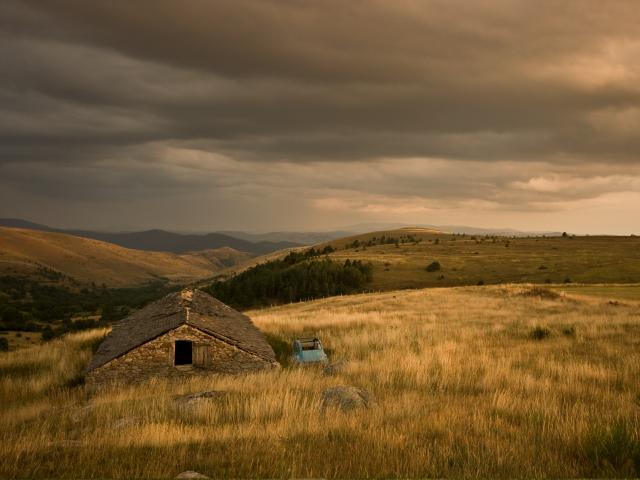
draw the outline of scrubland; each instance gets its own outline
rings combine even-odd
[[[408,288],[445,287],[484,284],[523,283],[607,283],[631,284],[640,282],[640,237],[630,236],[522,237],[518,238],[444,234],[417,228],[407,228],[396,230],[370,233],[329,242],[339,249],[328,256],[336,261],[357,260],[373,263],[373,281],[367,288],[384,291]],[[377,244],[371,239],[382,237],[400,239],[409,236],[419,242],[406,241],[398,244]],[[434,261],[440,262],[440,270],[429,272],[425,268]],[[356,239],[361,243],[357,248],[348,246]]]
[[[213,477],[603,477],[640,475],[640,302],[610,302],[603,298],[561,296],[537,287],[523,285],[416,290],[339,297],[250,312],[253,321],[276,343],[310,332],[321,336],[332,360],[347,359],[346,368],[335,375],[323,375],[321,369],[286,367],[280,370],[238,377],[214,377],[174,383],[158,380],[142,385],[119,385],[92,394],[82,384],[81,373],[104,330],[71,335],[46,344],[0,355],[1,442],[0,447],[0,477],[170,478],[184,470],[195,470]],[[335,385],[353,385],[370,391],[378,400],[372,408],[346,412],[321,408],[321,391]],[[225,391],[227,396],[186,408],[174,400],[174,396],[204,390]]]

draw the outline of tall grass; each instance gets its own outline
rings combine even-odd
[[[105,332],[79,334],[51,344],[0,356],[2,413],[0,426],[6,437],[0,445],[0,477],[170,478],[186,468],[213,476],[248,477],[423,477],[427,476],[572,477],[639,475],[640,389],[640,318],[637,304],[612,307],[602,300],[525,296],[527,286],[419,290],[334,298],[251,312],[250,317],[280,345],[301,334],[317,333],[336,358],[348,359],[347,367],[334,376],[325,376],[316,368],[290,368],[238,377],[197,378],[177,383],[156,380],[145,384],[114,387],[92,395],[75,379],[90,356],[91,344]],[[348,413],[320,408],[322,390],[345,383],[370,390],[379,399],[376,407]],[[174,401],[174,396],[202,390],[227,391],[224,397],[187,408]],[[530,331],[541,323],[552,332],[542,343],[531,338]],[[561,332],[570,326],[575,330],[571,337]]]

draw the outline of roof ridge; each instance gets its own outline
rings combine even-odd
[[[97,368],[125,354],[129,351],[181,325],[188,325],[199,329],[232,346],[270,362],[275,362],[275,356],[271,347],[262,333],[252,322],[250,318],[228,306],[201,290],[185,289],[167,295],[116,323],[111,332],[101,344],[88,367],[88,371]]]
[[[184,322],[187,323],[189,322],[190,311],[193,300],[193,290],[189,289],[185,289],[180,292],[180,294],[182,301],[182,305],[184,309],[185,313],[185,317]]]

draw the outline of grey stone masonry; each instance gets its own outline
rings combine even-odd
[[[171,331],[166,333],[87,373],[86,384],[91,385],[114,381],[139,382],[155,377],[170,378],[177,378],[198,375],[209,375],[213,373],[238,374],[279,367],[277,363],[268,362],[256,355],[251,354],[188,325],[182,325]],[[175,340],[187,340],[193,342],[194,362],[198,348],[207,352],[202,357],[205,361],[200,364],[184,365],[174,365],[175,357]]]
[[[124,382],[139,382],[153,377],[176,378],[198,375],[208,375],[213,373],[238,374],[279,367],[272,349],[262,334],[253,324],[249,318],[201,291],[186,290],[170,294],[117,323],[99,347],[87,369],[86,383],[91,386],[113,381]],[[192,363],[176,365],[176,355],[176,341],[192,342],[187,348],[191,351]]]

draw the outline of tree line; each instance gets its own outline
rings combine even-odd
[[[0,331],[12,330],[19,331],[41,331],[44,339],[52,338],[67,332],[107,325],[126,316],[133,310],[140,308],[151,301],[155,300],[178,288],[161,281],[139,287],[123,288],[110,288],[93,284],[78,288],[70,288],[61,284],[45,284],[24,276],[0,276]],[[96,319],[78,318],[83,316],[100,316]]]
[[[291,252],[283,259],[266,262],[255,266],[225,281],[218,281],[203,290],[227,304],[240,309],[300,301],[362,291],[365,285],[373,280],[372,264],[357,260],[353,261],[348,259],[343,263],[326,258],[321,259],[313,258],[329,251],[312,249],[304,252]]]

